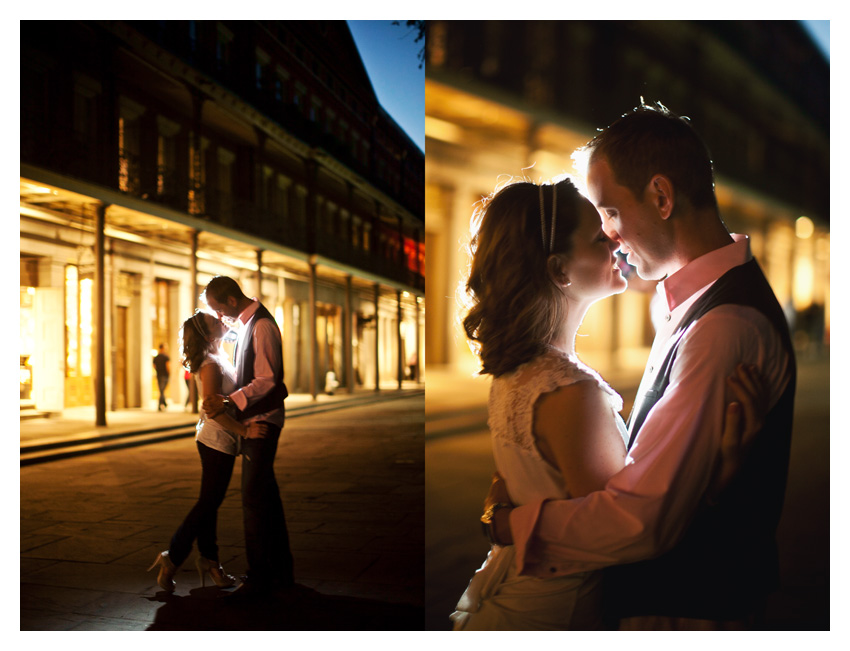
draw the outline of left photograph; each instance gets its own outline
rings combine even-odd
[[[20,21],[20,629],[28,630],[424,630],[424,462],[425,398],[424,21]]]

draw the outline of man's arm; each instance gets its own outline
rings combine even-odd
[[[723,308],[712,311],[691,327],[682,342],[667,390],[648,416],[622,470],[610,479],[604,489],[575,500],[561,500],[522,506],[509,512],[510,527],[520,573],[551,577],[651,558],[671,548],[683,533],[709,485],[718,453],[726,405],[732,396],[725,383],[739,362],[757,365],[770,388],[772,406],[788,381],[788,360],[775,331],[761,314],[749,308]],[[498,536],[500,523],[497,518],[496,531]]]
[[[260,319],[254,326],[253,335],[251,344],[254,349],[254,378],[252,382],[231,394],[230,398],[241,411],[255,403],[273,390],[277,382],[277,377],[282,366],[280,333],[275,324],[269,319]]]

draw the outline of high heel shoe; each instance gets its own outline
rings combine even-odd
[[[174,592],[176,583],[173,579],[176,573],[177,569],[169,557],[169,551],[164,551],[159,554],[154,562],[147,571],[149,572],[158,566],[159,570],[157,578],[157,584],[165,591],[170,593]]]
[[[217,587],[221,588],[232,587],[236,582],[235,577],[226,573],[218,561],[214,561],[198,555],[196,561],[196,565],[203,588],[205,586],[206,573],[208,573]]]

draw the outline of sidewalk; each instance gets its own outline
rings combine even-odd
[[[290,412],[274,465],[284,504],[299,589],[294,597],[273,599],[252,605],[232,605],[221,596],[228,591],[201,585],[194,567],[196,549],[178,571],[176,592],[170,596],[157,588],[155,573],[145,571],[159,552],[168,547],[170,537],[197,498],[200,474],[197,449],[190,435],[164,442],[21,467],[20,613],[21,630],[423,630],[424,451],[422,386],[410,390],[371,392],[323,397],[314,403],[308,395],[286,399]],[[238,576],[246,571],[241,499],[241,465],[239,459],[218,516],[219,558],[228,572]],[[196,416],[178,411],[107,414],[109,431],[150,426],[161,421],[193,424]],[[69,414],[53,422],[53,437],[81,436],[97,431],[84,414]],[[27,420],[21,423],[23,437],[49,433]],[[317,403],[327,410],[314,414],[293,416]]]
[[[106,412],[106,426],[95,426],[96,416],[94,406],[67,408],[60,415],[46,417],[20,419],[20,440],[22,451],[29,446],[40,445],[61,445],[93,438],[105,438],[126,433],[153,430],[167,430],[179,427],[195,426],[199,414],[186,411],[181,404],[169,404],[167,410],[160,412],[156,409],[157,400],[153,399],[149,408],[136,408]],[[399,395],[397,382],[383,383],[378,393],[372,388],[358,389],[352,393],[342,390],[333,395],[321,394],[314,401],[310,394],[290,394],[285,401],[288,418],[314,412],[384,399],[390,399]],[[402,392],[424,391],[424,383],[402,381]]]

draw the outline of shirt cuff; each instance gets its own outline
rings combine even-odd
[[[509,515],[512,535],[515,548],[515,556],[518,574],[535,574],[534,569],[538,564],[538,560],[534,556],[530,543],[544,504],[546,500],[536,502],[513,508]]]
[[[232,402],[236,404],[236,405],[240,411],[244,410],[247,406],[247,398],[241,388],[233,393],[228,396]]]

